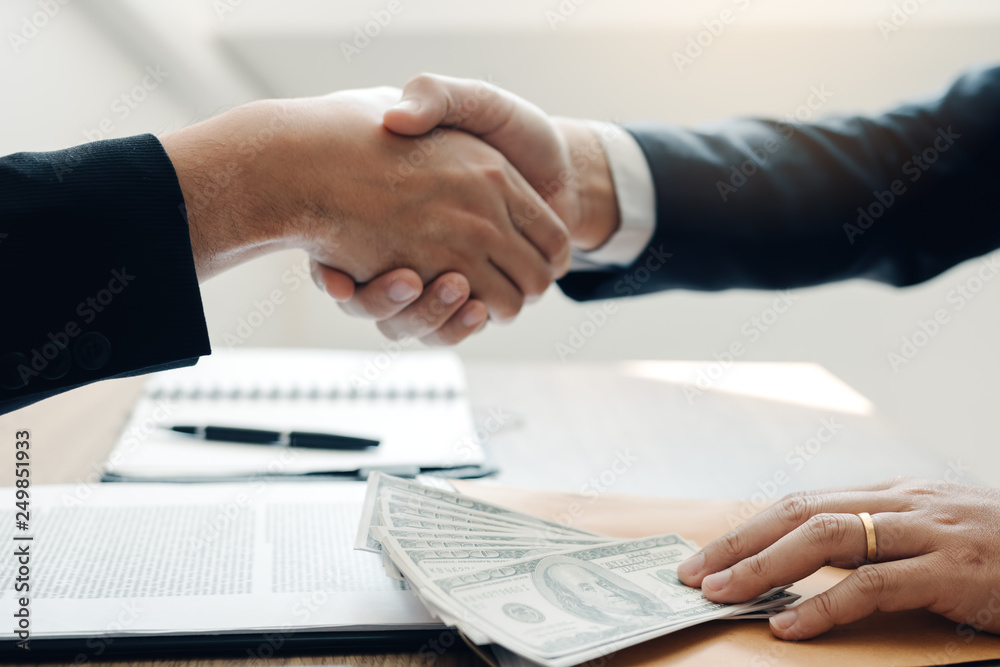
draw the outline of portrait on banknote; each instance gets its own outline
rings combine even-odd
[[[502,606],[502,611],[509,617],[522,623],[537,624],[545,621],[545,616],[537,609],[529,605],[521,603],[508,603]]]
[[[532,578],[537,589],[550,603],[577,617],[598,623],[616,626],[648,623],[651,619],[671,617],[673,611],[667,603],[616,574],[596,565],[565,556],[553,555],[539,561]]]

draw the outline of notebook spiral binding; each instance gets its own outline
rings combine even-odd
[[[260,387],[225,389],[221,387],[188,389],[182,388],[153,387],[146,390],[146,396],[150,399],[160,401],[237,400],[429,400],[454,400],[463,394],[453,388],[401,388],[391,387],[383,389],[374,388],[334,387],[311,387],[306,389],[299,387],[284,389],[277,387],[266,389]]]

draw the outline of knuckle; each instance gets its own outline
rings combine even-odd
[[[827,545],[831,543],[840,541],[843,537],[846,528],[844,518],[840,515],[824,513],[811,516],[803,525],[803,530],[807,539],[815,545]]]
[[[747,569],[755,576],[759,578],[766,578],[771,569],[770,564],[771,558],[765,551],[745,560]]]
[[[422,336],[436,329],[442,322],[448,310],[448,307],[440,294],[431,301],[423,306],[419,311],[419,320],[420,326],[414,329],[414,335]]]
[[[832,620],[837,618],[838,610],[838,606],[836,602],[829,592],[825,591],[817,595],[812,598],[816,612],[821,617],[828,620]]]
[[[973,545],[960,543],[947,549],[942,550],[942,556],[947,560],[954,570],[961,571],[966,571],[971,568],[978,568],[984,566],[987,560],[985,554],[978,548]]]
[[[515,318],[520,312],[523,306],[524,301],[522,295],[517,295],[504,300],[496,305],[494,309],[498,317],[502,320],[509,320]]]
[[[451,340],[451,336],[446,333],[440,332],[436,332],[420,338],[421,342],[428,347],[444,347],[451,346],[458,342],[458,341]]]
[[[568,228],[563,225],[554,225],[551,234],[551,242],[554,246],[557,252],[569,247],[571,243],[571,236]]]
[[[910,486],[918,480],[915,477],[903,475],[899,476],[893,477],[890,481],[890,488],[899,488],[903,487]]]
[[[487,250],[505,247],[511,240],[504,234],[502,225],[503,221],[491,217],[481,216],[473,216],[470,222],[464,225],[463,234],[466,243],[476,250],[486,249]]]
[[[383,284],[369,284],[356,290],[354,296],[350,302],[354,308],[355,312],[365,316],[377,319],[383,319],[387,314],[392,312],[395,305],[389,298],[388,291]]]
[[[931,508],[929,512],[929,516],[934,523],[941,526],[955,526],[959,525],[964,521],[961,512],[950,506],[944,507],[939,507]]]
[[[855,571],[854,576],[856,577],[857,585],[861,592],[869,596],[878,597],[884,594],[889,590],[891,582],[889,581],[890,577],[886,569],[873,565],[863,565]]]
[[[544,272],[540,271],[532,271],[527,274],[522,285],[522,289],[525,296],[536,297],[540,296],[547,290],[551,283],[551,277]]]
[[[444,329],[439,331],[438,331],[436,336],[429,337],[429,340],[425,341],[430,344],[435,345],[451,346],[457,344],[462,340],[463,336],[458,332],[453,331],[449,329]]]
[[[544,249],[548,258],[552,260],[564,254],[569,248],[571,241],[570,235],[568,231],[563,225],[549,225],[550,229],[547,229]]]
[[[376,325],[378,329],[382,334],[382,335],[391,340],[395,340],[400,334],[400,329],[396,322],[391,319],[387,320],[379,321]]]
[[[441,317],[446,309],[453,304],[457,303],[469,293],[469,283],[462,275],[452,277],[441,284],[432,307],[431,314],[437,317]]]
[[[745,550],[746,546],[745,540],[739,532],[734,530],[727,533],[720,538],[718,545],[726,556],[733,559],[741,557]]]
[[[553,261],[555,270],[554,277],[556,279],[562,278],[571,270],[573,258],[572,251],[568,244],[563,251],[555,253]]]
[[[490,155],[480,167],[481,176],[494,186],[505,187],[509,185],[510,179],[506,165],[498,156]]]
[[[411,87],[424,90],[438,87],[441,84],[436,74],[421,72],[408,80],[406,84],[407,89]]]
[[[399,337],[414,338],[418,338],[425,333],[430,323],[428,315],[427,308],[410,309],[405,317],[390,318],[386,323],[392,322],[392,331]]]
[[[807,496],[800,494],[789,494],[780,501],[778,507],[779,516],[788,523],[801,524],[813,515],[813,501]]]
[[[519,251],[513,238],[501,228],[488,224],[490,225],[483,225],[478,231],[476,241],[479,247],[487,250],[486,254],[492,259],[504,253],[515,253]]]
[[[371,303],[359,302],[349,311],[358,317],[379,321],[385,320],[389,318],[394,314],[394,310],[389,303]]]
[[[939,490],[935,486],[934,484],[921,481],[914,481],[903,488],[903,494],[910,496],[929,496],[937,494]]]

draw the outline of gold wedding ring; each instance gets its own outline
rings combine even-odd
[[[872,562],[876,559],[877,553],[877,545],[874,524],[871,515],[865,511],[858,514],[864,526],[866,534],[867,546],[867,557],[866,562]]]

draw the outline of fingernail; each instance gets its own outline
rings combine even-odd
[[[731,569],[727,569],[720,572],[705,577],[702,582],[702,588],[717,592],[725,588],[731,578],[732,573]]]
[[[780,631],[785,631],[795,624],[798,614],[797,610],[792,609],[784,611],[770,618],[769,621],[772,627]]]
[[[397,303],[407,302],[414,298],[418,292],[414,287],[405,281],[401,280],[395,280],[390,285],[388,289],[388,295],[389,299]]]
[[[463,315],[461,322],[464,327],[471,328],[478,326],[485,320],[485,314],[478,309],[473,309]]]
[[[450,283],[446,283],[441,289],[439,295],[440,300],[446,305],[451,305],[455,303],[463,296],[463,292],[454,285]]]
[[[421,105],[416,100],[410,99],[405,99],[392,106],[391,109],[410,113],[414,113],[418,111]]]
[[[705,562],[705,556],[704,552],[699,552],[680,564],[677,569],[677,573],[679,577],[694,577],[700,572]]]

